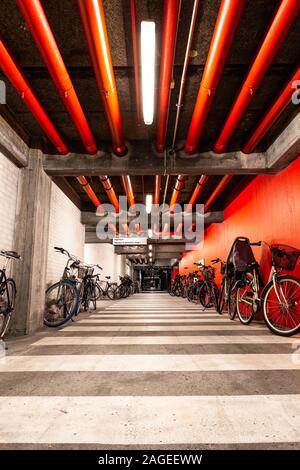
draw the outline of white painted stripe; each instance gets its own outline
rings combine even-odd
[[[173,355],[56,355],[32,356],[6,356],[0,360],[0,372],[54,371],[222,371],[245,370],[300,370],[300,362],[294,361],[292,354],[224,354],[193,355],[179,354]]]
[[[92,315],[88,318],[120,318],[171,318],[175,318],[177,319],[179,317],[184,319],[185,318],[203,318],[203,315],[202,315],[198,313],[193,314],[187,313],[188,314],[180,313],[181,314],[175,313],[166,314],[164,313],[150,314],[146,314],[141,312],[140,314],[131,314],[117,313],[112,314],[96,315]],[[211,315],[211,319],[215,317],[215,315]]]
[[[63,328],[57,331],[63,332],[68,331],[93,332],[124,332],[139,331],[143,332],[164,331],[195,331],[193,332],[202,331],[233,331],[240,330],[245,331],[245,326],[241,325],[235,323],[230,325],[184,325],[180,326],[166,325],[150,325],[138,326],[134,325],[130,326],[87,326],[80,324],[79,327],[77,321],[74,325],[68,326]],[[254,330],[264,330],[266,329],[265,325],[257,326],[252,326],[252,325],[247,328],[251,331]]]
[[[32,346],[46,346],[79,345],[153,345],[158,344],[162,345],[173,344],[254,344],[287,344],[299,343],[299,341],[292,338],[284,338],[267,333],[266,335],[252,336],[224,336],[220,335],[216,336],[180,336],[176,335],[172,336],[91,336],[72,336],[47,337],[39,340],[32,344]]]
[[[126,445],[193,444],[224,444],[275,443],[300,442],[300,395],[250,395],[244,396],[116,396],[93,397],[89,396],[67,397],[36,396],[0,397],[0,443],[61,444],[65,443],[82,444]]]
[[[134,324],[145,323],[169,323],[173,324],[180,323],[197,323],[206,322],[221,323],[225,323],[226,320],[218,317],[213,318],[207,317],[202,317],[198,319],[193,319],[189,318],[183,319],[176,318],[176,319],[163,318],[159,319],[160,318],[128,319],[103,319],[103,317],[93,319],[90,317],[86,319],[80,320],[79,319],[78,323],[93,323],[97,324],[99,323],[103,324],[110,323],[121,323],[119,324],[126,323]]]

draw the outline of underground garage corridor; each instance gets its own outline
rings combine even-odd
[[[202,465],[219,462],[243,465],[246,453],[255,464],[265,458],[285,462],[299,454],[266,451],[300,451],[300,0],[0,0],[0,453],[14,460],[21,450],[28,460],[34,450],[49,451],[53,463],[64,455],[90,455],[90,464],[132,467],[143,464]]]

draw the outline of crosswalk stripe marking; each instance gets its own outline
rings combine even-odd
[[[141,319],[143,318],[125,319],[117,319],[113,318],[111,319],[97,318],[93,319],[90,317],[83,320],[79,320],[78,323],[104,323],[102,324],[109,323],[128,323],[132,324],[145,323],[163,323],[167,324],[169,323],[173,324],[180,323],[199,323],[204,322],[225,323],[225,319],[207,317],[191,319],[192,318],[181,319],[177,319],[161,318],[149,318]]]
[[[105,332],[117,332],[117,331],[121,332],[142,331],[142,332],[155,331],[194,331],[192,332],[201,331],[231,331],[240,330],[245,331],[245,326],[241,325],[200,325],[194,326],[190,325],[174,326],[173,325],[167,326],[155,326],[151,325],[139,326],[134,325],[129,327],[127,326],[86,326],[81,324],[78,326],[78,322],[74,325],[65,327],[58,331],[63,332],[70,332],[74,331],[91,332],[101,331]],[[266,328],[263,324],[262,326],[254,326],[248,327],[248,330],[253,330],[260,331]]]
[[[292,355],[284,354],[214,354],[206,355],[196,354],[158,355],[83,355],[79,356],[67,355],[21,356],[6,356],[0,360],[0,372],[53,371],[170,371],[222,371],[245,370],[300,370],[300,361],[293,361]]]
[[[0,443],[78,443],[117,445],[143,445],[195,443],[219,444],[300,442],[300,395],[254,395],[240,396],[149,396],[58,397],[48,396],[0,397],[1,422],[0,435]]]
[[[297,343],[297,340],[290,338],[287,339],[268,334],[264,335],[256,336],[223,336],[221,335],[215,336],[138,336],[68,336],[50,337],[41,339],[31,345],[36,346],[67,345],[113,345],[117,344],[121,345],[138,344],[212,344],[285,344],[287,343],[292,344]]]

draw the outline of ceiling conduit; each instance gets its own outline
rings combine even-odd
[[[192,154],[196,152],[200,137],[217,88],[232,41],[243,10],[245,5],[245,0],[223,0],[220,7],[213,35],[208,54],[201,82],[188,133],[185,148],[186,154]]]
[[[196,204],[201,193],[208,180],[208,176],[204,175],[202,175],[197,182],[193,192],[190,198],[188,203],[189,207],[188,212],[191,212],[193,206]],[[182,229],[183,225],[181,222],[176,229],[176,234],[178,234]]]
[[[97,146],[94,139],[81,106],[69,75],[59,50],[55,39],[43,8],[39,0],[17,0],[18,5],[39,49],[44,61],[55,84],[59,92],[61,98],[76,127],[86,149],[89,154],[95,154],[97,151]]]
[[[204,213],[206,213],[216,199],[227,186],[230,182],[232,178],[232,175],[225,175],[221,180],[206,202],[204,206]]]
[[[252,65],[245,81],[239,93],[222,130],[215,144],[214,149],[214,153],[222,153],[226,148],[236,128],[259,86],[274,57],[282,43],[292,24],[299,12],[300,8],[300,4],[299,0],[282,0],[269,29],[265,37],[257,55]]]
[[[3,72],[16,90],[28,108],[32,113],[43,130],[57,150],[60,154],[64,155],[68,153],[68,149],[67,146],[59,134],[54,125],[46,113],[35,94],[31,88],[23,72],[14,59],[4,42],[2,36],[0,36],[0,66]]]
[[[281,92],[273,104],[270,108],[266,113],[261,121],[258,126],[249,138],[243,147],[242,151],[247,154],[251,153],[279,117],[284,110],[289,104],[291,102],[292,96],[295,91],[295,82],[298,81],[300,82],[300,66],[294,74],[288,83]]]
[[[101,0],[78,0],[78,6],[91,58],[98,87],[108,122],[115,154],[120,156],[124,155],[127,151],[124,138],[122,122],[115,80],[106,26],[103,6]]]

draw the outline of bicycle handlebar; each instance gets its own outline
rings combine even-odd
[[[251,246],[261,246],[263,242],[264,243],[265,242],[259,241],[257,242],[250,243]]]

